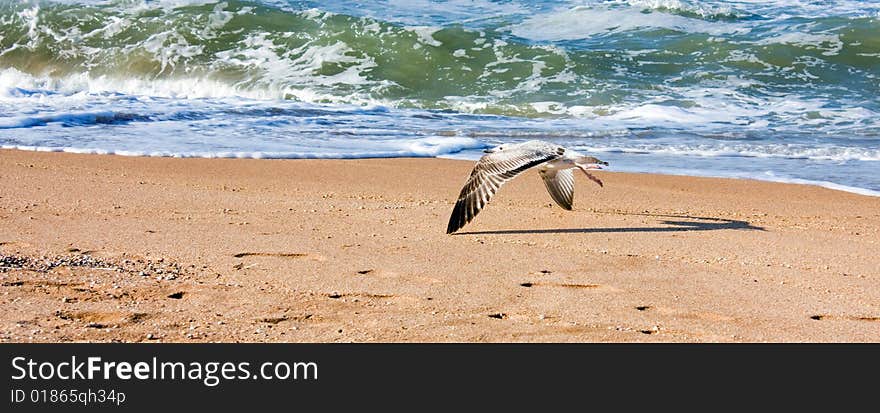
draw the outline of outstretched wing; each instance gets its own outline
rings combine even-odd
[[[566,210],[571,210],[573,202],[574,178],[573,169],[566,169],[562,170],[554,169],[541,169],[540,174],[545,185],[553,200],[562,208]]]
[[[512,179],[529,168],[560,157],[561,153],[549,145],[516,147],[483,156],[477,163],[460,193],[451,215],[447,229],[447,235],[455,232],[471,221],[481,210],[504,183]]]

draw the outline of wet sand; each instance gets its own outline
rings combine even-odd
[[[479,216],[458,235],[444,234],[452,204],[473,162],[436,159],[307,160],[172,159],[0,150],[0,342],[127,341],[168,342],[261,341],[579,342],[880,341],[880,199],[816,187],[742,180],[599,172],[604,189],[576,174],[574,211],[564,211],[554,205],[534,170],[506,185]]]

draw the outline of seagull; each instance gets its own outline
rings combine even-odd
[[[451,215],[447,229],[447,234],[451,234],[463,227],[473,219],[503,184],[532,167],[539,166],[539,173],[552,199],[564,210],[572,210],[574,183],[574,168],[579,169],[602,188],[602,181],[587,171],[601,168],[608,163],[549,142],[534,140],[515,144],[507,144],[484,150],[486,154],[479,159],[460,193]]]

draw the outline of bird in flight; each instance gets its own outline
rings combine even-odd
[[[470,222],[489,201],[502,185],[528,169],[538,166],[540,175],[553,200],[565,210],[572,210],[574,183],[574,168],[580,169],[593,181],[603,187],[602,181],[588,171],[592,169],[600,169],[609,163],[548,142],[534,140],[516,144],[506,144],[485,150],[487,154],[479,159],[460,193],[451,215],[447,229],[447,235],[457,231]]]

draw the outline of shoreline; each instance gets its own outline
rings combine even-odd
[[[4,145],[0,147],[0,151],[6,150],[47,153],[64,153],[69,154],[155,158],[190,159],[241,159],[264,160],[356,160],[379,159],[442,159],[474,162],[476,159],[454,157],[455,153],[432,156],[386,156],[366,157],[362,156],[342,157],[276,157],[253,156],[253,153],[242,152],[237,154],[248,154],[244,156],[206,156],[198,155],[186,156],[159,154],[131,153],[124,151],[81,150],[66,148],[28,147]],[[753,180],[767,182],[813,186],[870,197],[880,197],[880,190],[876,190],[832,182],[795,178],[763,178],[759,176],[737,176],[711,173],[707,171],[707,174],[664,173],[645,171],[626,170],[622,171],[611,170],[608,172],[619,172],[631,174],[641,174],[707,178]]]
[[[880,199],[816,186],[751,180],[599,171],[604,189],[577,177],[573,212],[554,207],[534,170],[506,184],[479,216],[456,236],[443,234],[453,202],[473,162],[433,158],[385,158],[338,160],[298,160],[138,157],[2,149],[0,153],[0,279],[4,311],[0,317],[0,341],[185,341],[517,341],[691,342],[880,341],[880,293],[877,250]]]

